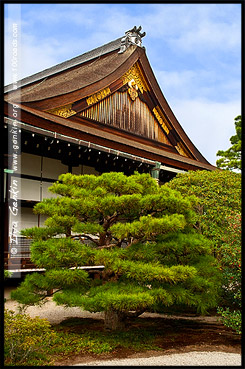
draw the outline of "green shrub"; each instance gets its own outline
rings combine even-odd
[[[241,174],[232,172],[227,170],[218,170],[213,172],[203,171],[190,172],[183,174],[179,174],[171,181],[166,185],[179,191],[185,196],[189,196],[194,195],[199,199],[199,203],[194,206],[197,216],[197,222],[195,226],[199,232],[209,238],[213,244],[213,252],[220,265],[220,269],[222,273],[222,292],[218,312],[222,317],[223,324],[234,329],[237,333],[241,333]]]
[[[222,315],[221,316],[222,323],[226,326],[233,329],[237,334],[241,334],[242,333],[241,326],[242,315],[241,314],[241,310],[232,310],[232,311],[228,308],[223,309],[222,307],[218,307],[218,314]]]
[[[195,226],[197,230],[212,241],[214,245],[214,255],[219,258],[220,247],[223,242],[222,239],[227,228],[228,224],[228,216],[232,215],[232,213],[241,213],[241,174],[232,172],[227,170],[216,170],[211,172],[203,170],[204,171],[190,171],[183,174],[179,174],[172,180],[166,184],[166,186],[181,192],[184,197],[195,196],[200,200],[194,207],[197,215],[197,221]]]
[[[4,279],[10,278],[12,274],[9,270],[4,270]]]
[[[226,299],[226,303],[230,306],[234,308],[241,308],[241,214],[232,213],[231,215],[227,217],[227,221],[228,225],[225,231],[222,239],[223,243],[220,249],[221,257],[221,268],[223,273],[224,281],[225,286],[227,286],[225,293]]]
[[[5,342],[4,347],[5,365],[14,366],[39,365],[46,361],[45,351],[55,337],[55,333],[50,330],[51,325],[46,319],[42,319],[38,317],[32,318],[26,314],[14,314],[14,312],[10,310],[5,310],[4,317],[4,338]]]
[[[223,243],[220,249],[221,259],[221,268],[223,276],[223,283],[224,293],[223,304],[219,307],[218,312],[222,317],[222,320],[224,325],[233,329],[239,334],[241,334],[241,262],[241,214],[232,213],[231,215],[227,217],[228,226],[225,231],[222,239]]]

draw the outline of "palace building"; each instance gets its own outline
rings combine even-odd
[[[122,37],[81,55],[28,77],[5,87],[4,110],[4,199],[6,215],[5,230],[5,267],[14,268],[18,264],[23,269],[29,266],[29,245],[30,241],[19,235],[19,229],[43,225],[44,219],[32,213],[33,206],[44,198],[54,196],[48,192],[48,187],[63,173],[70,172],[74,174],[99,174],[109,171],[119,171],[129,175],[135,171],[148,172],[161,183],[168,181],[178,173],[193,170],[216,170],[214,166],[210,165],[190,140],[173,113],[157,82],[142,43],[145,33],[141,33],[141,28],[134,27]]]

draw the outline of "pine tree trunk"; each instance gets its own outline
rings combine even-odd
[[[125,327],[125,321],[126,315],[120,312],[114,310],[110,310],[105,312],[105,318],[104,325],[105,329],[110,330],[123,330]]]

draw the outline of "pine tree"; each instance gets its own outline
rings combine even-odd
[[[48,216],[45,222],[45,227],[27,229],[23,231],[24,235],[34,240],[31,247],[31,259],[37,267],[47,269],[43,275],[35,273],[26,276],[25,280],[12,294],[12,298],[24,304],[36,304],[45,301],[46,290],[56,289],[53,299],[56,303],[71,307],[75,305],[92,312],[105,312],[105,327],[109,329],[122,329],[126,318],[133,313],[136,317],[145,311],[160,312],[170,309],[191,309],[203,314],[216,305],[219,292],[219,275],[215,260],[211,254],[212,247],[210,241],[194,231],[195,214],[192,208],[197,199],[193,196],[184,198],[179,192],[164,186],[160,187],[150,175],[136,173],[128,177],[121,173],[110,172],[100,176],[63,174],[49,189],[58,197],[45,199],[34,207],[34,213]],[[94,279],[84,270],[78,267],[104,265],[104,269],[99,279]]]

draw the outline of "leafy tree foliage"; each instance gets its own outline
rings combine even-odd
[[[9,270],[4,270],[4,279],[10,278],[12,274]]]
[[[185,196],[194,195],[199,198],[199,203],[195,205],[195,210],[198,216],[196,226],[197,230],[208,238],[213,241],[214,248],[213,252],[217,259],[219,260],[223,278],[223,289],[222,306],[219,307],[218,312],[222,315],[224,324],[235,329],[237,333],[241,333],[241,175],[234,172],[217,170],[212,172],[203,171],[189,172],[185,174],[180,174],[167,184],[168,187],[179,190]]]
[[[36,205],[34,210],[36,214],[48,215],[45,227],[26,229],[23,234],[34,239],[31,248],[31,259],[37,266],[46,268],[45,274],[41,275],[36,273],[27,276],[22,284],[11,296],[23,304],[35,304],[45,301],[46,290],[58,289],[54,296],[55,302],[69,306],[77,306],[92,312],[105,311],[105,327],[112,329],[122,328],[126,317],[134,312],[136,316],[145,311],[162,311],[168,307],[180,309],[184,307],[203,313],[217,304],[219,288],[219,275],[215,260],[211,254],[212,250],[210,241],[193,230],[193,226],[196,222],[196,215],[192,208],[197,199],[193,196],[184,198],[179,192],[165,186],[159,187],[154,179],[148,174],[135,174],[128,177],[121,173],[105,173],[98,177],[91,175],[76,176],[68,173],[60,176],[58,181],[51,186],[50,191],[59,195],[55,198],[45,199]],[[104,269],[99,279],[94,279],[84,270],[78,267],[104,265]]]
[[[235,212],[236,213],[241,214],[241,175],[238,173],[228,171],[216,170],[214,171],[190,171],[186,173],[178,175],[166,185],[169,188],[177,190],[184,196],[195,196],[200,200],[194,205],[194,209],[197,215],[197,220],[195,227],[198,231],[213,242],[214,246],[214,253],[218,258],[219,249],[223,242],[222,239],[229,223],[227,217]]]
[[[241,271],[241,214],[232,213],[228,218],[227,216],[228,226],[224,233],[224,235],[222,239],[223,243],[221,247],[222,261],[221,270],[222,268],[224,279],[224,286],[226,286],[224,303],[218,310],[219,314],[221,314],[224,325],[232,328],[240,335],[242,330],[241,323],[241,310],[242,306],[241,285],[242,280]]]
[[[236,134],[230,138],[230,141],[232,145],[229,149],[225,150],[219,150],[216,155],[222,157],[216,161],[216,164],[218,168],[229,169],[227,170],[232,170],[236,169],[241,170],[241,146],[242,126],[241,128],[242,122],[241,115],[240,115],[235,118],[235,126]]]

